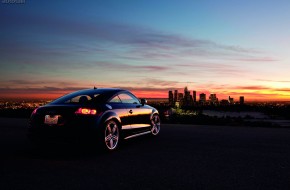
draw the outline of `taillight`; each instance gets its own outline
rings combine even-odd
[[[75,113],[75,114],[86,115],[96,115],[97,113],[96,109],[81,108],[79,108]]]

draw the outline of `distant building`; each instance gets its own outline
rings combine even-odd
[[[205,104],[206,102],[206,94],[202,93],[199,95],[199,101],[201,104]]]
[[[240,96],[240,103],[241,105],[244,104],[244,96]]]
[[[206,96],[206,94],[204,93],[199,94],[199,102],[197,102],[197,92],[193,90],[191,95],[189,90],[188,89],[187,85],[184,89],[184,93],[179,93],[178,90],[172,90],[168,91],[168,104],[171,106],[177,107],[188,106],[205,105],[230,105],[235,104],[234,99],[229,96],[228,95],[228,99],[224,99],[220,101],[219,101],[216,94],[212,93],[209,95],[209,99],[207,101]],[[239,102],[241,105],[244,104],[244,96],[240,96],[239,98]]]
[[[192,103],[191,102],[190,92],[187,87],[184,88],[184,93],[183,104],[184,106],[188,106]]]
[[[209,100],[212,104],[216,104],[218,101],[217,96],[216,98],[216,94],[210,94],[209,99]]]
[[[193,105],[193,97],[194,96],[190,95],[190,103],[188,104]]]
[[[193,91],[193,101],[195,104],[196,100],[196,91]]]
[[[174,102],[177,102],[178,98],[178,90],[175,90],[174,93]]]
[[[178,93],[177,101],[182,101],[183,99],[183,93]]]
[[[168,99],[169,105],[173,106],[174,104],[173,94],[172,91],[169,91],[168,94]]]
[[[231,98],[229,95],[228,101],[230,104],[234,104],[234,98]]]
[[[229,101],[225,99],[224,99],[220,101],[220,105],[229,105]]]

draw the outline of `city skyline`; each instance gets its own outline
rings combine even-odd
[[[290,49],[290,26],[287,22],[290,18],[290,1],[286,0],[274,1],[251,0],[239,1],[230,1],[222,0],[217,2],[207,1],[116,1],[73,1],[23,1],[17,4],[1,2],[0,11],[1,34],[0,39],[0,99],[54,99],[68,93],[81,89],[97,87],[115,87],[130,90],[139,97],[150,98],[167,98],[167,91],[174,89],[182,90],[186,86],[191,89],[208,94],[214,93],[221,99],[227,99],[228,95],[237,99],[240,95],[245,96],[247,101],[290,101],[290,59],[289,55]]]
[[[187,86],[183,89],[183,93],[175,89],[176,90],[169,90],[168,93],[168,104],[172,106],[178,106],[176,107],[183,106],[188,106],[201,105],[210,104],[214,105],[223,104],[234,104],[238,102],[240,104],[244,104],[245,102],[245,97],[243,96],[239,96],[238,101],[235,101],[235,99],[229,95],[227,99],[219,99],[217,95],[213,93],[208,94],[208,99],[206,93],[202,92],[199,93],[199,99],[197,99],[197,91],[193,90],[192,91],[192,96],[191,94],[191,90],[189,90]]]

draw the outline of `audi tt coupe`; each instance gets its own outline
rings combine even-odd
[[[92,88],[71,93],[59,98],[44,106],[38,108],[34,110],[29,121],[28,134],[29,139],[34,143],[44,143],[53,141],[78,142],[92,142],[97,144],[102,149],[109,151],[115,150],[118,146],[121,139],[126,139],[142,135],[149,134],[155,136],[159,134],[160,130],[160,119],[158,111],[154,108],[145,104],[148,102],[144,99],[140,100],[129,91],[120,89],[110,88]]]

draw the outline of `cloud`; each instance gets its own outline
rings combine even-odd
[[[73,81],[67,81],[49,80],[30,80],[20,79],[16,79],[14,80],[4,80],[0,82],[0,84],[3,88],[3,86],[8,86],[5,88],[10,89],[16,89],[20,87],[26,87],[32,89],[36,88],[37,89],[41,89],[45,86],[52,86],[57,88],[58,90],[58,87],[75,86],[82,86],[79,82]]]
[[[176,81],[171,81],[156,79],[150,78],[146,78],[148,79],[144,79],[144,80],[147,85],[156,86],[160,86],[172,88],[172,87],[177,86],[178,82]]]
[[[1,95],[0,99],[25,99],[29,98],[54,99],[69,93],[80,90],[85,89],[87,89],[87,87],[64,87],[64,88],[49,86],[43,86],[45,87],[29,88],[0,88],[0,91]],[[171,90],[168,88],[163,88],[165,89],[158,88],[154,88],[146,87],[148,88],[138,87],[132,87],[128,86],[128,87],[125,86],[121,88],[132,91],[132,92],[139,97],[164,97],[168,90]],[[21,94],[21,96],[17,96],[17,94]],[[118,86],[114,88],[119,88]]]
[[[278,88],[280,89],[276,89],[276,91],[285,92],[290,92],[290,88]],[[290,97],[290,94],[289,95]]]
[[[253,85],[249,86],[227,86],[227,90],[228,89],[236,91],[245,90],[249,90],[253,91],[252,90],[260,92],[260,94],[263,94],[264,93],[266,94],[273,93],[274,95],[275,91],[277,96],[277,93],[282,92],[290,92],[290,88],[279,88],[271,87],[260,85]],[[289,95],[290,97],[290,94]]]
[[[98,66],[97,67],[109,70],[124,71],[128,72],[131,71],[149,71],[154,72],[165,71],[169,69],[169,67],[168,66],[164,66],[148,65],[131,65],[122,63],[104,62],[97,62],[89,64],[94,67],[94,66]]]
[[[284,83],[290,83],[290,80],[273,80],[259,79],[254,79],[257,81],[270,82]]]
[[[43,86],[45,87],[40,87],[22,88],[10,88],[6,87],[4,88],[0,88],[0,90],[1,94],[5,96],[5,94],[40,94],[47,93],[48,96],[52,94],[58,94],[64,92],[71,92],[83,89],[86,89],[82,87],[64,87],[64,88],[49,86]]]
[[[189,63],[179,64],[175,65],[176,68],[180,68],[183,70],[187,70],[185,71],[192,70],[196,74],[194,75],[207,74],[207,73],[210,74],[212,76],[238,76],[242,75],[247,72],[246,69],[235,65],[230,64],[212,63],[207,62],[201,63],[196,63],[192,62],[194,63]]]
[[[184,88],[185,86],[194,84],[194,82],[188,81],[180,81],[166,80],[162,79],[145,77],[140,77],[142,78],[139,78],[134,81],[122,81],[122,83],[117,87],[122,88],[128,88],[133,89],[137,88],[144,89],[156,89],[161,90],[166,89],[170,90]],[[113,84],[116,84],[118,82],[113,82]]]
[[[25,80],[19,79],[7,80],[5,79],[11,77],[2,70],[1,74],[3,79],[0,83],[2,87],[0,91],[2,93],[56,93],[83,89],[84,83],[98,75],[100,84],[105,84],[104,87],[110,87],[115,84],[126,85],[123,87],[140,93],[145,91],[166,94],[168,90],[188,84],[188,82],[182,82],[174,81],[170,76],[179,77],[184,80],[204,80],[210,78],[220,80],[216,77],[224,77],[231,80],[230,76],[240,76],[246,73],[248,68],[231,61],[246,62],[275,62],[277,59],[263,55],[264,53],[253,48],[241,47],[237,45],[227,45],[204,39],[197,39],[161,31],[146,27],[108,21],[94,21],[74,20],[66,18],[57,18],[52,15],[46,17],[33,15],[28,13],[24,14],[18,13],[13,14],[0,12],[1,32],[6,35],[0,35],[0,65],[15,64],[11,70],[19,69],[20,64],[32,66],[36,65],[39,67],[28,67],[18,73],[38,71],[33,77],[40,78],[51,77],[49,72],[55,72],[53,76],[58,75],[62,82],[55,80]],[[263,86],[229,86],[228,89],[253,90],[276,90]],[[121,72],[130,75],[127,80],[122,78],[114,84],[110,77],[114,75],[118,76]],[[81,83],[74,83],[74,81],[65,81],[67,77],[76,78],[75,73],[80,73]],[[141,79],[131,78],[136,73],[147,76]],[[206,85],[204,88],[209,88],[221,90],[226,88]],[[286,93],[289,89],[275,89]],[[132,79],[130,84],[123,81]],[[195,86],[201,89],[202,84]],[[107,71],[115,71],[107,75]],[[90,75],[90,79],[85,78]],[[107,83],[103,81],[111,81]]]
[[[198,56],[207,59],[211,57],[224,59],[226,56],[236,60],[247,61],[273,61],[276,59],[257,56],[258,51],[251,48],[246,48],[238,46],[219,44],[213,41],[204,39],[195,39],[184,36],[164,32],[145,27],[107,21],[97,21],[91,22],[82,20],[80,21],[61,18],[57,18],[52,15],[48,17],[16,13],[12,15],[4,12],[0,17],[0,20],[3,24],[3,28],[8,34],[8,39],[7,36],[0,37],[3,42],[0,46],[2,54],[8,54],[12,55],[16,52],[23,55],[27,54],[54,56],[63,56],[76,53],[87,54],[106,54],[127,59],[145,59],[150,60],[169,59],[174,58],[179,59],[183,57],[193,57]],[[14,28],[16,31],[21,30],[18,34],[15,30],[9,37],[9,31],[4,28]],[[9,21],[6,19],[9,15]],[[31,35],[34,35],[33,40]]]
[[[239,86],[235,87],[235,89],[250,90],[267,90],[271,89],[271,88],[263,86],[255,85],[251,86]]]
[[[236,61],[251,62],[275,62],[280,60],[269,57],[255,57],[251,58],[249,55],[249,58],[236,59],[238,60]]]

